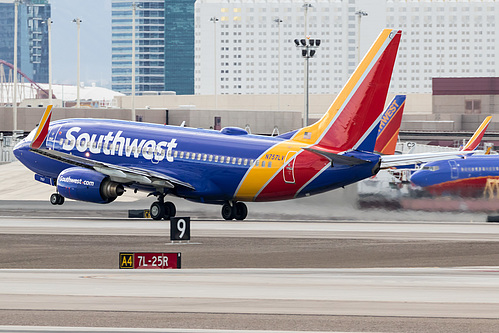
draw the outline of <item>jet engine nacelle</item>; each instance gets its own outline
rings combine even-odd
[[[123,185],[112,181],[105,175],[96,171],[79,167],[73,167],[65,170],[60,173],[57,180],[57,192],[66,198],[96,203],[109,203],[113,201],[124,193],[124,189]]]

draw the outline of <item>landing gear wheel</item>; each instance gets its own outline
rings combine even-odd
[[[168,220],[176,215],[176,209],[175,205],[171,202],[165,202],[164,205],[164,217],[162,217],[166,220]]]
[[[222,212],[222,217],[226,220],[231,220],[235,218],[235,208],[229,204],[227,203],[222,206],[221,214]]]
[[[235,210],[235,214],[234,218],[237,220],[243,220],[247,217],[248,211],[247,206],[242,202],[236,202],[234,206]]]
[[[50,197],[50,201],[52,205],[62,205],[64,202],[65,198],[61,195],[57,193],[53,193]]]
[[[165,215],[165,209],[164,204],[163,204],[159,202],[153,202],[150,208],[150,214],[152,219],[155,220],[161,220]]]

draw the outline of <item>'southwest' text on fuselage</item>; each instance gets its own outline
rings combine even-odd
[[[119,131],[115,134],[109,131],[107,135],[101,135],[97,136],[97,134],[82,133],[75,137],[80,131],[81,127],[72,127],[66,133],[66,139],[62,148],[67,151],[72,151],[75,147],[80,152],[84,152],[88,150],[94,154],[115,155],[138,158],[142,155],[144,159],[158,162],[165,159],[169,162],[173,162],[172,150],[177,147],[176,139],[171,139],[171,141],[163,141],[157,142],[154,140],[141,140],[124,137],[121,136],[124,131]]]

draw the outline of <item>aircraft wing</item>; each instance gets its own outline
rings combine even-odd
[[[452,151],[447,151],[445,152],[433,152],[412,154],[390,155],[385,155],[381,156],[381,168],[384,169],[401,166],[426,163],[433,161],[443,160],[455,158],[465,158],[468,156],[473,154],[472,152]]]
[[[180,186],[194,190],[195,188],[190,184],[164,174],[149,170],[140,168],[128,167],[97,161],[90,159],[73,155],[59,151],[42,148],[32,148],[31,151],[44,156],[76,166],[92,169],[108,176],[114,181],[125,184],[134,183],[162,188],[172,188]]]

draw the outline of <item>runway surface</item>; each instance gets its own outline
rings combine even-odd
[[[169,223],[138,219],[61,217],[3,217],[0,224],[0,325],[170,328],[251,330],[408,332],[415,331],[461,332],[470,331],[494,332],[499,322],[499,224],[481,222],[403,221],[277,221],[251,220],[243,222],[227,222],[219,220],[192,220],[190,243],[172,244],[169,240]],[[182,252],[183,269],[167,271],[117,270],[119,251],[155,251]]]

